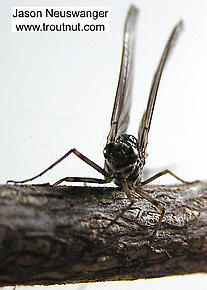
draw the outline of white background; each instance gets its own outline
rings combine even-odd
[[[70,149],[74,147],[99,164],[103,164],[103,150],[107,136],[119,72],[122,42],[123,23],[131,1],[47,1],[0,1],[0,35],[1,39],[0,52],[0,139],[0,182],[5,183],[7,179],[24,179],[32,176],[45,168]],[[206,112],[207,102],[207,1],[177,0],[133,1],[140,10],[136,41],[136,52],[133,102],[129,132],[136,136],[139,122],[147,101],[153,74],[157,65],[166,41],[174,25],[182,18],[185,24],[185,29],[181,35],[166,67],[162,78],[150,131],[147,164],[151,174],[159,170],[169,168],[185,180],[206,179],[207,116]],[[28,6],[105,6],[110,8],[110,33],[11,33],[10,10],[11,6]],[[108,287],[122,289],[129,287],[135,289],[206,289],[206,274],[162,279],[114,284],[88,284],[87,289]],[[53,182],[65,176],[101,176],[72,156],[36,182]],[[162,177],[160,183],[175,183],[172,178]],[[70,286],[72,290],[76,286]]]

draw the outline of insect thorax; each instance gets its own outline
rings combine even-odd
[[[138,148],[139,148],[137,139],[133,135],[123,134],[118,137],[114,142],[107,144],[104,150],[105,164],[105,170],[109,175],[114,177],[113,180],[117,185],[121,185],[124,182],[133,183],[137,180],[141,179],[141,175],[144,164],[144,160],[141,157]]]

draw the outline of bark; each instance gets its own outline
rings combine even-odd
[[[127,280],[202,272],[207,272],[207,182],[199,182],[193,185],[161,186],[145,186],[144,188],[153,197],[165,204],[166,212],[152,247],[148,245],[159,216],[159,211],[145,199],[136,196],[134,203],[128,211],[122,212],[129,204],[124,192],[117,188],[110,187],[54,187],[47,185],[28,185],[24,186],[4,185],[0,186],[0,286],[13,285],[34,285],[41,284],[45,285],[56,284],[114,280]]]

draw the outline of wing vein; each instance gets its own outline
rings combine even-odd
[[[122,54],[120,71],[118,83],[114,105],[111,120],[111,126],[110,131],[107,138],[107,143],[114,142],[117,137],[122,134],[127,130],[129,118],[129,114],[131,103],[131,94],[132,80],[133,54],[134,38],[136,22],[138,11],[136,7],[132,5],[129,10],[127,16],[125,23]]]

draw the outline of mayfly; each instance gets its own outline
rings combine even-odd
[[[175,26],[169,38],[165,47],[153,79],[146,110],[143,115],[138,132],[138,139],[131,135],[126,134],[128,126],[129,116],[131,101],[132,75],[134,43],[134,39],[138,9],[132,5],[129,10],[126,18],[124,31],[120,73],[111,120],[110,129],[104,151],[105,162],[104,169],[99,166],[74,148],[69,151],[63,156],[41,173],[29,179],[21,181],[14,181],[10,180],[9,182],[22,183],[34,180],[42,175],[55,166],[72,153],[92,167],[104,176],[104,179],[81,177],[65,177],[53,184],[56,186],[63,182],[79,182],[105,184],[114,181],[114,183],[122,188],[130,201],[133,202],[133,193],[138,194],[146,199],[159,209],[160,213],[160,217],[152,235],[153,240],[160,225],[165,211],[164,205],[149,195],[143,186],[163,175],[168,173],[177,179],[182,182],[187,183],[168,170],[162,171],[143,181],[142,174],[145,163],[149,132],[157,94],[160,81],[164,66],[175,41],[182,27],[182,20]]]

